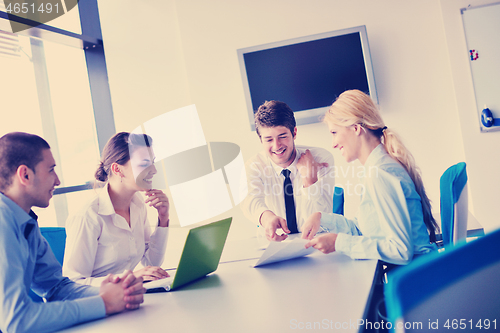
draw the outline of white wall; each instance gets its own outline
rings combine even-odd
[[[452,76],[458,113],[460,118],[460,126],[463,137],[463,145],[466,158],[469,181],[469,188],[472,195],[475,216],[487,232],[500,227],[497,209],[500,196],[500,158],[498,154],[498,145],[500,141],[500,132],[481,133],[480,131],[468,54],[460,8],[495,3],[499,1],[475,0],[471,1],[459,0],[441,0],[443,20],[449,52],[449,57],[453,75]],[[500,32],[496,32],[497,37]]]
[[[180,42],[175,6],[173,1],[143,1],[139,2],[128,0],[106,0],[98,2],[109,78],[115,122],[117,131],[131,131],[144,122],[160,114],[190,104],[189,92]]]
[[[207,141],[229,141],[239,144],[246,160],[260,150],[257,134],[250,132],[236,52],[240,48],[366,24],[371,51],[379,100],[386,124],[400,133],[421,169],[428,193],[434,205],[435,217],[439,217],[439,178],[447,167],[465,159],[461,124],[457,111],[457,101],[453,83],[455,79],[450,62],[440,3],[433,0],[386,0],[382,1],[364,0],[254,0],[250,1],[204,0],[149,0],[140,2],[108,0],[99,2],[104,40],[117,130],[131,130],[146,120],[167,111],[192,103],[197,106]],[[297,143],[318,146],[330,149],[330,137],[324,124],[299,126]],[[358,200],[356,195],[346,197],[346,215],[353,216]],[[336,163],[349,173],[360,164],[347,165],[338,153],[334,152]],[[475,204],[483,196],[478,185],[473,185],[471,190]],[[446,20],[452,2],[442,0]],[[339,179],[337,183],[355,182],[355,176]],[[238,220],[244,219],[238,208],[231,213]],[[161,47],[152,50],[150,43],[159,41]]]

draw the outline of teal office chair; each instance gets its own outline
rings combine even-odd
[[[472,242],[449,246],[444,252],[436,252],[419,258],[407,266],[402,267],[389,274],[389,282],[385,288],[386,304],[390,323],[398,332],[449,331],[483,331],[487,326],[493,331],[497,331],[499,326],[498,317],[500,306],[500,285],[497,280],[500,275],[500,229]]]
[[[65,227],[41,227],[40,230],[42,235],[48,242],[56,258],[62,266],[64,257],[66,237]],[[43,302],[43,298],[40,297],[31,290],[30,290],[29,294],[32,300],[36,302]]]
[[[440,179],[440,197],[441,217],[442,245],[445,246],[457,243],[458,241],[466,239],[467,235],[468,201],[467,179],[466,165],[463,161],[448,168],[443,174]]]
[[[62,266],[63,263],[65,249],[66,237],[66,232],[64,227],[41,227],[40,230],[45,239],[47,240],[56,258]]]
[[[332,212],[336,214],[344,215],[344,189],[340,187],[336,187],[334,188],[333,201],[333,208]]]

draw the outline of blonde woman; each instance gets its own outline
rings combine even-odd
[[[313,213],[304,225],[302,237],[310,240],[305,247],[311,246],[325,253],[336,251],[343,253],[354,259],[380,259],[393,264],[406,264],[416,255],[430,252],[437,248],[435,244],[437,225],[432,215],[430,202],[426,194],[419,171],[412,156],[395,133],[384,124],[376,105],[369,96],[359,90],[349,90],[340,95],[327,112],[324,119],[333,137],[333,149],[338,148],[348,163],[359,159],[365,170],[364,189],[356,219],[350,220],[340,215],[329,213]],[[313,238],[317,232],[320,224],[328,229],[330,233]]]

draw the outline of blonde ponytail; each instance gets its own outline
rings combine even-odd
[[[416,164],[413,156],[404,145],[398,135],[393,131],[386,127],[381,117],[377,106],[368,95],[358,90],[348,90],[341,94],[333,104],[325,115],[324,122],[347,127],[355,124],[359,124],[380,139],[390,156],[396,160],[405,168],[413,182],[417,192],[421,199],[424,222],[428,230],[430,242],[436,242],[436,232],[439,228],[432,214],[430,201],[426,194],[419,170]]]
[[[431,243],[436,243],[436,232],[439,228],[432,214],[430,200],[427,195],[422,180],[420,170],[416,165],[413,155],[409,151],[404,145],[398,135],[394,132],[388,129],[383,131],[382,142],[390,156],[397,160],[405,168],[413,182],[418,193],[421,199],[423,215],[424,221],[429,232],[429,238]]]

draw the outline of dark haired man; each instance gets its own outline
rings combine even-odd
[[[268,101],[261,105],[255,115],[256,130],[264,149],[247,163],[247,178],[249,185],[248,194],[241,206],[246,216],[264,228],[266,238],[271,241],[281,241],[287,238],[287,234],[299,232],[306,219],[314,212],[331,212],[334,188],[333,157],[326,149],[295,145],[297,130],[293,112],[287,104],[279,101]],[[285,233],[278,236],[277,229],[282,229]]]
[[[0,330],[4,332],[48,332],[58,330],[82,322],[99,318],[128,309],[138,308],[143,299],[144,290],[141,279],[126,271],[122,276],[109,275],[99,288],[79,285],[62,276],[61,267],[39,229],[36,216],[31,209],[34,206],[43,208],[48,206],[55,187],[60,184],[55,168],[55,162],[47,142],[36,135],[18,132],[7,134],[0,138]],[[30,288],[46,299],[48,303],[35,303],[28,297]]]

